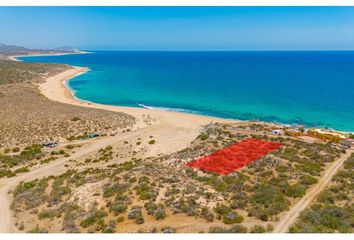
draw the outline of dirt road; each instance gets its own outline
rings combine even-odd
[[[289,211],[286,212],[280,219],[273,231],[275,233],[287,233],[292,224],[293,225],[300,214],[303,210],[310,206],[310,205],[315,198],[330,182],[333,177],[338,171],[342,166],[344,162],[353,152],[353,150],[348,152],[340,158],[334,162],[328,167],[320,178],[317,184],[308,190],[304,197],[292,206]]]

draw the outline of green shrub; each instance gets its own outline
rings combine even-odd
[[[111,211],[112,211],[117,214],[124,213],[127,209],[127,205],[122,201],[116,201],[112,202],[110,207]]]
[[[209,134],[205,133],[203,133],[199,135],[199,138],[203,141],[208,139],[209,138]]]
[[[222,216],[227,214],[231,212],[232,210],[232,209],[224,204],[219,204],[219,202],[215,208],[214,207],[214,212],[217,213],[217,214]]]
[[[213,222],[214,220],[214,216],[209,210],[207,207],[203,207],[201,210],[201,214],[200,214],[202,218],[203,218],[209,222]]]
[[[11,150],[14,152],[19,152],[20,150],[20,148],[18,147],[16,147]]]
[[[223,223],[228,224],[232,224],[241,223],[243,220],[243,216],[240,215],[233,211],[229,212],[231,213],[224,214],[222,219]]]
[[[47,218],[53,218],[57,215],[57,211],[55,210],[45,210],[41,211],[38,215],[38,218],[41,220]]]
[[[70,120],[73,121],[79,121],[82,120],[78,117],[74,117]]]
[[[261,225],[255,224],[257,225],[255,225],[250,229],[250,233],[265,233],[266,231],[266,229]]]
[[[14,172],[15,174],[20,173],[22,173],[29,172],[29,171],[28,167],[21,167],[23,168],[16,169]]]
[[[300,183],[306,185],[312,185],[317,183],[319,181],[316,178],[309,175],[303,175],[301,178]]]
[[[254,194],[251,195],[250,200],[251,205],[249,210],[249,214],[255,216],[263,221],[267,221],[269,216],[277,215],[288,208],[289,204],[282,192],[281,192],[275,187],[268,184],[259,184],[254,185]]]
[[[286,187],[285,194],[290,197],[301,197],[305,195],[306,191],[306,186],[301,184],[292,184],[294,185],[289,185]]]
[[[102,221],[105,216],[106,218],[107,214],[105,211],[100,211],[96,210],[90,214],[81,221],[80,225],[81,227],[86,228],[93,225],[97,223],[101,220]]]
[[[117,220],[117,223],[120,223],[124,222],[125,219],[124,216],[119,216]]]
[[[239,224],[236,224],[231,227],[227,229],[228,228],[216,227],[212,227],[209,229],[209,233],[247,233],[247,228]]]

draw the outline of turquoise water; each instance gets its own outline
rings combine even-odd
[[[311,127],[326,127],[346,131],[354,131],[354,51],[296,51],[202,52],[165,52],[143,51],[98,51],[90,54],[22,58],[23,61],[65,63],[78,66],[85,66],[91,68],[88,73],[78,76],[69,81],[69,86],[75,92],[75,96],[81,99],[104,104],[158,108],[175,111],[180,111],[229,118],[248,120],[257,120],[290,124],[299,123]]]

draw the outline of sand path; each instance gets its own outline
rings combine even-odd
[[[340,158],[333,162],[325,171],[322,176],[318,179],[318,183],[314,186],[308,190],[304,197],[302,198],[296,203],[281,217],[279,221],[274,228],[273,233],[284,233],[288,232],[290,227],[294,224],[296,220],[299,216],[302,211],[309,207],[312,202],[320,192],[322,192],[329,183],[334,176],[339,170],[343,165],[344,161],[349,158],[354,151],[352,149]]]

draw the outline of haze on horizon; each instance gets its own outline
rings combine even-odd
[[[201,50],[206,49],[235,50],[339,50],[354,49],[354,7],[0,7],[0,42],[11,45],[18,45],[33,48],[54,48],[66,45],[88,50],[93,49],[97,50],[112,49],[128,50],[135,49],[148,50],[152,49],[169,50]]]

